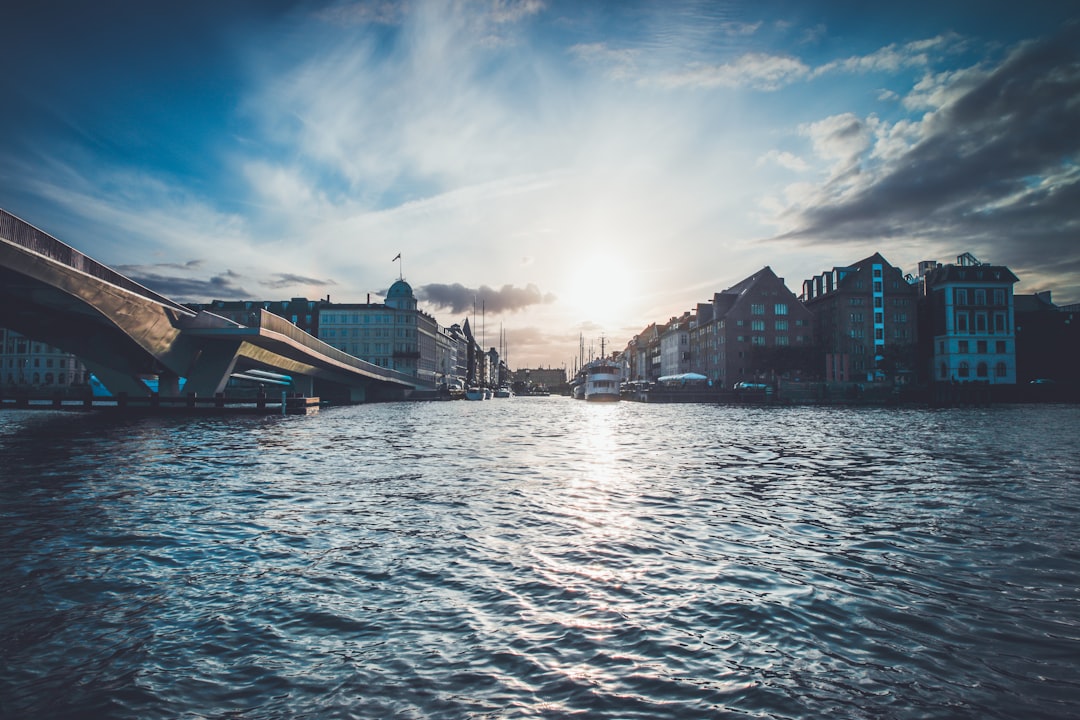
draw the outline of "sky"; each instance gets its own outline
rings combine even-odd
[[[265,0],[4,3],[0,127],[0,207],[178,301],[316,299],[355,303],[377,298],[401,275],[412,285],[424,309],[445,326],[470,319],[489,347],[504,333],[511,368],[573,366],[582,337],[587,353],[620,348],[651,322],[665,322],[768,265],[799,295],[803,280],[879,252],[906,273],[928,258],[949,263],[965,252],[1015,271],[1020,293],[1050,290],[1056,304],[1080,303],[1080,6],[1070,2],[857,2],[454,0],[292,2]]]

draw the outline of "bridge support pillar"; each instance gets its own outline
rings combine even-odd
[[[161,396],[170,397],[176,397],[180,395],[179,379],[179,375],[173,372],[166,370],[159,372],[159,387],[158,391]]]
[[[151,394],[147,385],[137,378],[122,371],[118,371],[82,356],[82,362],[109,391],[113,395],[118,397],[123,394],[133,397],[147,397]]]
[[[240,342],[214,342],[207,344],[197,352],[187,377],[185,389],[188,393],[196,393],[201,397],[212,397],[223,391],[236,364]]]

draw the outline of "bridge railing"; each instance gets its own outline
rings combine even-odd
[[[99,279],[186,314],[195,314],[191,310],[147,288],[76,250],[63,242],[0,208],[0,236],[25,248]]]
[[[400,381],[415,386],[423,383],[419,378],[373,364],[351,355],[320,340],[283,318],[260,308],[258,319],[260,328],[286,336],[302,345],[331,359],[354,368],[380,375],[388,379]]]

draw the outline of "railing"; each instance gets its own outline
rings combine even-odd
[[[191,310],[141,285],[110,268],[92,259],[48,234],[0,208],[0,236],[20,246],[99,279],[186,314],[195,314]]]
[[[359,370],[378,375],[390,380],[396,380],[409,385],[415,386],[421,382],[418,378],[362,360],[322,341],[296,326],[287,320],[260,308],[257,323],[260,328],[286,336],[307,348],[338,362]]]

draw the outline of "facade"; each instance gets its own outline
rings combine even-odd
[[[624,351],[628,380],[641,382],[645,381],[654,382],[662,375],[661,336],[664,326],[658,326],[654,323],[648,326],[631,340]]]
[[[969,254],[963,254],[955,264],[942,265],[933,261],[920,262],[921,285],[920,312],[921,343],[929,377],[935,382],[959,382],[980,381],[996,384],[1016,384],[1016,341],[1013,288],[1018,279],[1007,267],[980,262]]]
[[[907,281],[901,271],[887,262],[878,252],[850,266],[838,267],[804,281],[801,300],[813,315],[814,337],[824,355],[826,381],[870,381],[915,370],[916,360],[918,289]]]
[[[0,328],[0,387],[5,393],[14,391],[29,390],[55,392],[88,385],[90,381],[90,373],[76,356],[62,351],[47,344],[29,339],[13,331]]]
[[[433,317],[417,309],[417,302],[410,285],[403,280],[398,280],[388,290],[385,303],[325,304],[319,308],[318,333],[319,339],[336,348],[373,364],[417,377],[421,381],[437,385],[442,383],[440,361],[438,354],[438,325]]]
[[[813,345],[812,315],[770,267],[766,267],[728,289],[714,294],[712,302],[699,304],[696,325],[690,330],[690,371],[704,375],[716,386],[731,388],[735,383],[768,380],[782,372],[792,353],[806,350]]]
[[[1014,295],[1017,382],[1022,384],[1048,380],[1075,385],[1077,381],[1076,358],[1080,356],[1080,305],[1060,307],[1051,302],[1051,293],[1047,291],[1031,295]]]
[[[691,328],[696,322],[696,316],[686,311],[681,317],[671,319],[660,334],[659,340],[660,360],[660,377],[682,374],[690,371],[690,336]]]
[[[515,370],[512,374],[512,380],[515,385],[520,384],[527,389],[540,388],[545,389],[558,388],[567,384],[565,368],[532,368]]]
[[[260,308],[287,320],[309,334],[318,337],[319,309],[329,303],[329,297],[325,300],[309,300],[305,298],[293,298],[287,301],[231,301],[215,300],[210,303],[200,304],[190,303],[186,305],[195,310],[203,310],[226,318],[243,325],[249,325],[254,322]]]

